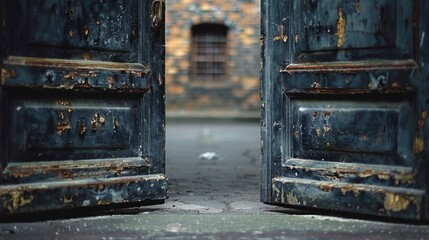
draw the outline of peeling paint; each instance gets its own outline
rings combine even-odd
[[[336,32],[337,40],[337,46],[338,48],[342,48],[343,47],[345,42],[346,24],[346,19],[343,14],[343,11],[341,7],[339,7],[338,10],[338,16]]]
[[[280,41],[280,40],[284,42],[285,43],[287,42],[289,38],[288,34],[285,34],[284,26],[282,25],[280,25],[279,28],[279,33],[275,36],[274,36],[273,40],[276,41]]]
[[[73,203],[73,199],[70,195],[69,199],[68,197],[64,197],[63,200],[64,205],[69,205],[67,204]]]
[[[115,117],[113,121],[113,129],[116,130],[119,128],[119,120]]]
[[[94,71],[91,70],[87,71],[74,71],[64,72],[63,75],[64,79],[69,79],[71,80],[76,79],[82,77],[97,77],[97,73]]]
[[[325,192],[330,192],[333,190],[334,186],[331,184],[326,182],[322,182],[319,186],[320,189]]]
[[[424,139],[422,137],[418,137],[415,139],[414,146],[414,153],[417,155],[423,153],[425,149]]]
[[[68,122],[64,122],[58,121],[56,125],[56,130],[58,135],[61,135],[66,131],[72,130],[70,129],[72,128],[70,123]]]
[[[9,212],[13,212],[17,209],[24,206],[31,204],[34,198],[34,197],[30,195],[30,196],[27,197],[23,196],[23,192],[21,191],[16,190],[13,190],[9,191],[0,193],[0,195],[2,199],[6,199],[4,195],[9,195],[9,197],[10,201],[4,201],[3,204],[3,208],[8,210]]]
[[[6,84],[6,80],[10,78],[14,78],[16,77],[16,73],[11,69],[7,69],[3,68],[1,70],[1,85],[5,85]]]
[[[85,134],[87,130],[86,125],[84,120],[83,120],[79,122],[79,134],[81,135]]]
[[[292,193],[294,192],[288,192],[286,195],[286,202],[287,204],[296,205],[300,205],[300,202],[297,197]]]
[[[14,56],[9,56],[4,62],[5,65],[19,66],[38,67],[50,68],[67,69],[73,69],[78,72],[82,71],[83,72],[102,70],[106,70],[116,72],[123,72],[128,73],[136,77],[140,77],[143,76],[149,72],[149,68],[139,63],[122,63],[88,60],[92,58],[88,52],[82,55],[83,60],[58,59],[44,58],[24,57]]]
[[[384,207],[387,211],[388,210],[395,212],[403,211],[403,210],[407,209],[411,202],[410,200],[402,196],[395,194],[391,193],[387,193],[385,194]]]
[[[113,77],[109,76],[107,79],[108,85],[108,89],[112,89],[113,85]]]

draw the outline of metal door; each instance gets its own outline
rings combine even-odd
[[[263,202],[269,203],[408,219],[429,219],[427,191],[428,187],[428,133],[426,129],[428,118],[429,41],[427,35],[429,28],[428,1],[372,0],[331,0],[327,1],[305,0],[262,0],[262,55],[263,59],[262,82],[262,129],[263,173],[261,196]]]
[[[1,174],[0,183],[0,214],[20,213],[117,203],[149,201],[159,203],[166,199],[167,181],[164,174],[165,128],[164,95],[164,2],[160,0],[114,0],[110,1],[62,0],[27,0],[17,1],[1,0],[0,4],[1,36],[0,137]]]

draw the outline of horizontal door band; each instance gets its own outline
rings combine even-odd
[[[311,72],[318,73],[335,72],[348,73],[362,71],[390,70],[412,70],[417,68],[417,65],[415,61],[411,59],[405,59],[403,60],[379,60],[357,61],[326,62],[308,63],[294,63],[281,68],[280,72],[289,74],[296,73]]]
[[[7,185],[0,186],[0,215],[19,213],[34,212],[68,208],[104,205],[118,203],[127,203],[164,200],[167,192],[167,178],[162,174],[154,175],[141,175],[126,177],[102,178],[91,178],[78,180],[54,181],[36,183]]]
[[[140,63],[129,63],[109,62],[103,61],[81,60],[60,59],[46,58],[26,57],[14,56],[10,56],[4,61],[4,65],[23,66],[35,67],[58,68],[80,70],[102,70],[113,71],[140,72],[143,74],[149,72],[149,68]]]
[[[331,162],[292,158],[287,160],[283,166],[284,171],[291,177],[298,175],[301,178],[305,177],[309,178],[313,177],[327,179],[334,179],[340,182],[348,182],[348,180],[354,181],[358,179],[362,181],[368,178],[375,178],[379,180],[389,181],[390,180],[396,183],[396,187],[402,184],[410,184],[415,182],[415,174],[412,167],[397,166],[353,163]],[[306,173],[306,176],[300,176],[300,172]]]

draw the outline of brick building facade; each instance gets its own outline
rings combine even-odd
[[[167,96],[166,100],[168,113],[173,114],[184,113],[239,115],[257,113],[260,108],[260,97],[259,93],[260,81],[259,77],[260,69],[259,30],[259,0],[233,0],[229,1],[219,0],[167,0],[166,34],[166,76]]]

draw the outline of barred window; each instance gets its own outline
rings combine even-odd
[[[227,32],[228,28],[224,25],[218,24],[200,24],[192,27],[192,69],[191,69],[193,77],[197,80],[222,80],[227,73]]]

